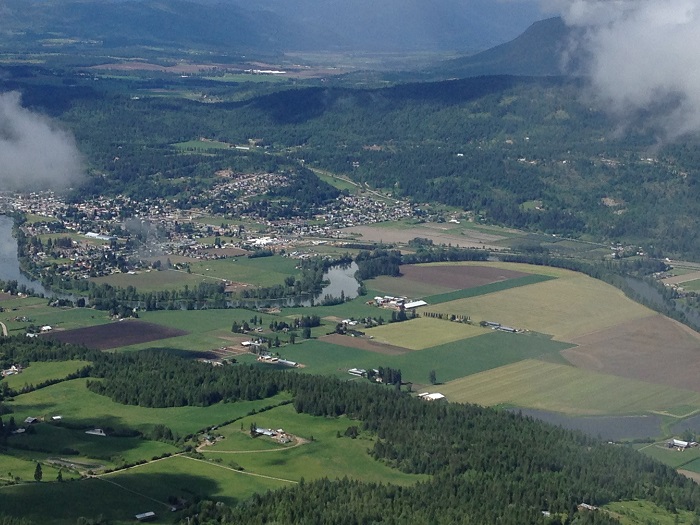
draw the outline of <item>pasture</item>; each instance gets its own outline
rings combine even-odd
[[[427,477],[401,473],[368,456],[367,449],[372,447],[376,437],[362,431],[357,439],[342,436],[347,428],[359,422],[344,418],[325,418],[296,413],[292,405],[286,405],[245,418],[219,430],[223,435],[240,434],[241,424],[246,431],[252,423],[264,428],[283,429],[287,432],[302,438],[308,442],[300,446],[282,448],[272,451],[251,450],[243,453],[225,453],[227,438],[204,451],[206,458],[218,458],[224,462],[233,461],[246,471],[298,481],[302,478],[309,480],[323,477],[336,478],[348,477],[367,481],[402,484],[410,484]],[[259,436],[255,440],[270,439]]]
[[[696,523],[696,517],[694,513],[680,509],[673,513],[649,501],[643,500],[612,502],[605,505],[602,508],[614,517],[619,520],[622,525],[652,524],[657,525],[688,525]]]
[[[419,350],[481,335],[489,332],[489,330],[478,326],[426,317],[420,317],[397,323],[391,323],[364,330],[368,337],[372,337],[379,342],[415,350]]]
[[[275,404],[287,399],[289,395],[283,394],[264,400],[217,404],[207,407],[190,406],[166,408],[149,408],[117,403],[106,397],[94,393],[85,388],[85,379],[67,381],[22,395],[7,403],[13,410],[16,421],[22,421],[29,416],[50,419],[52,415],[62,414],[64,423],[73,427],[93,427],[121,429],[131,429],[147,433],[157,424],[162,424],[171,428],[173,432],[182,436],[190,434],[209,426],[219,424],[243,416],[252,410]]]
[[[221,281],[219,279],[197,274],[188,273],[185,271],[170,269],[160,270],[143,270],[132,274],[126,273],[115,273],[108,276],[93,278],[89,279],[97,284],[108,284],[111,286],[125,288],[132,286],[141,292],[153,292],[167,290],[182,290],[186,286],[191,288],[201,283],[206,282],[215,283]]]
[[[686,415],[700,409],[700,393],[576,368],[572,366],[539,360],[529,359],[451,381],[438,388],[451,401],[475,403],[488,406],[502,405],[534,408],[574,415],[637,414],[648,412],[678,415],[678,407],[685,407]]]
[[[86,366],[91,363],[86,361],[76,360],[69,361],[47,362],[35,362],[29,363],[29,366],[23,369],[22,373],[4,378],[2,382],[7,383],[9,387],[16,390],[21,388],[25,385],[36,385],[48,380],[61,379],[74,372]]]

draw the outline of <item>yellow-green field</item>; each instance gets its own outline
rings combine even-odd
[[[585,334],[614,326],[623,322],[653,315],[652,311],[627,298],[621,291],[601,281],[574,272],[568,272],[553,280],[476,297],[453,301],[423,308],[436,312],[451,313],[458,312],[470,315],[474,323],[483,320],[491,321],[514,327],[548,334],[557,339],[567,341]]]
[[[200,283],[205,282],[217,283],[222,280],[198,274],[175,270],[163,270],[161,271],[140,271],[134,274],[124,273],[116,273],[105,277],[93,278],[90,280],[98,284],[108,284],[112,286],[125,288],[131,286],[142,292],[150,292],[164,290],[184,289],[185,284],[191,288]]]
[[[628,414],[656,411],[675,415],[682,404],[689,413],[700,409],[700,393],[575,368],[571,366],[535,360],[526,360],[476,374],[449,382],[438,388],[450,401],[475,403],[488,406],[501,405],[512,405],[577,415]]]
[[[478,326],[425,317],[421,317],[398,323],[392,323],[365,330],[367,336],[373,336],[376,341],[398,346],[414,350],[420,350],[489,333],[489,330]]]

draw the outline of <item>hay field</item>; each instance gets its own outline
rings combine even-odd
[[[446,313],[458,312],[469,315],[475,323],[484,320],[497,322],[506,325],[552,335],[556,339],[566,341],[628,321],[653,316],[654,312],[629,299],[619,290],[605,283],[580,274],[569,272],[557,279],[476,297],[452,301],[429,307],[431,311]]]
[[[574,367],[531,359],[487,371],[450,382],[437,388],[451,401],[476,403],[489,406],[504,404],[559,412],[574,415],[634,414],[652,411],[664,413],[675,413],[677,407],[684,406],[687,411],[700,410],[700,393],[686,390],[579,369]]]
[[[490,331],[479,326],[423,317],[397,323],[391,323],[365,330],[366,336],[373,336],[376,341],[415,350],[419,350],[473,337],[487,333]]]

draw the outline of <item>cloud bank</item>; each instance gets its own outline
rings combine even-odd
[[[700,131],[700,13],[700,0],[544,0],[545,9],[560,14],[568,26],[579,29],[574,34],[573,51],[585,57],[581,63],[581,72],[590,79],[594,96],[619,118],[626,122],[640,121],[659,132],[662,139],[669,140],[685,134]]]
[[[82,157],[71,134],[58,126],[47,117],[22,107],[20,94],[16,92],[0,93],[0,190],[62,189],[78,183],[82,179],[84,172]]]

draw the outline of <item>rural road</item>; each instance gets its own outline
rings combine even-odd
[[[206,450],[207,445],[201,445],[196,448],[196,452],[204,453],[209,452],[223,454],[249,454],[264,453],[279,452],[289,450],[305,444],[309,442],[296,437],[296,443],[292,445],[287,447],[274,449],[252,450],[225,451],[223,450]]]
[[[2,330],[2,335],[4,336],[8,336],[8,333],[6,325],[2,322],[0,322],[0,326]]]

